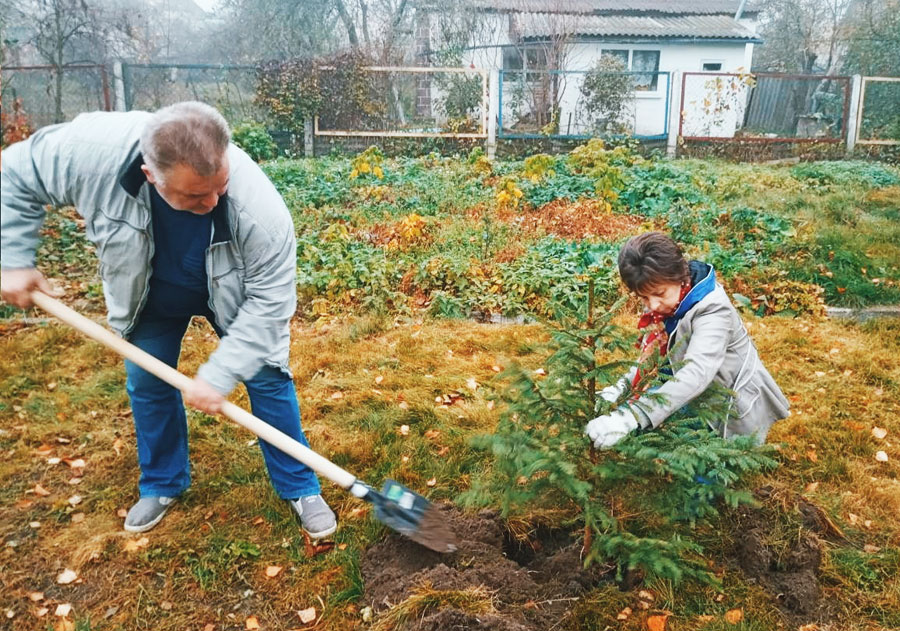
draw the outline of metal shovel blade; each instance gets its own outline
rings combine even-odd
[[[432,550],[441,553],[450,553],[457,550],[457,538],[448,528],[445,520],[426,498],[393,480],[387,479],[380,493],[366,484],[366,494],[360,497],[373,504],[375,516],[378,520],[401,534]]]

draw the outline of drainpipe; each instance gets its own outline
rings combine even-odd
[[[741,0],[740,4],[734,17],[735,20],[740,20],[742,16],[746,4],[746,0]]]

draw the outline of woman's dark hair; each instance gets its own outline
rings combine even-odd
[[[631,291],[640,293],[662,283],[670,282],[679,283],[690,281],[689,267],[678,244],[668,236],[660,232],[646,232],[629,239],[619,252],[618,267],[622,280]]]

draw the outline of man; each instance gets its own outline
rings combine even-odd
[[[73,205],[84,218],[88,238],[96,244],[110,327],[135,345],[175,367],[182,340],[192,316],[206,316],[221,340],[183,395],[184,402],[213,415],[239,380],[246,384],[254,414],[305,445],[296,394],[288,367],[289,322],[296,308],[296,245],[293,224],[285,203],[258,166],[230,141],[229,125],[215,109],[201,103],[185,101],[152,113],[85,113],[69,123],[43,128],[25,141],[10,146],[2,153],[0,296],[20,308],[29,307],[31,290],[53,291],[35,265],[35,251],[46,206]],[[124,529],[141,533],[155,526],[190,482],[186,419],[181,393],[127,360],[127,383],[136,431],[140,469],[140,500],[128,511]],[[261,447],[273,487],[281,498],[288,500],[311,537],[322,538],[336,531],[336,518],[321,496],[319,482],[311,469],[262,441]]]

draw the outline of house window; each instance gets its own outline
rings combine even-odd
[[[601,57],[612,58],[621,61],[625,69],[628,70],[629,66],[629,51],[621,49],[604,49],[601,53]]]
[[[657,91],[660,51],[634,50],[632,56],[632,71],[643,73],[633,75],[635,90],[650,91]]]
[[[658,87],[658,76],[660,57],[660,51],[655,50],[602,49],[601,57],[611,57],[621,61],[626,70],[636,73],[632,75],[635,91],[656,91]]]
[[[708,62],[702,62],[702,71],[707,72],[717,72],[721,71],[723,67],[723,63],[720,61],[712,61]]]
[[[525,74],[528,81],[535,80],[539,77],[534,71],[544,71],[548,69],[548,57],[546,49],[534,47],[522,48],[510,46],[503,49],[503,71],[519,74],[524,70],[533,72]]]
[[[503,50],[503,71],[520,71],[524,69],[524,60],[522,52],[519,48],[513,47],[505,47]]]

